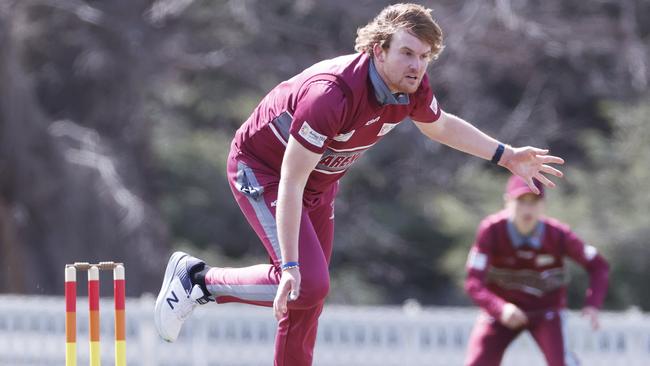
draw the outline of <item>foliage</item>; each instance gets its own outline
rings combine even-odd
[[[565,188],[554,211],[573,225],[576,230],[590,243],[599,248],[611,262],[611,284],[606,305],[613,308],[637,306],[646,310],[650,309],[650,295],[638,286],[645,286],[637,279],[648,278],[650,257],[648,216],[650,218],[650,197],[647,193],[647,183],[650,179],[650,170],[647,163],[650,158],[650,136],[646,121],[650,109],[645,98],[633,104],[607,103],[603,105],[603,112],[611,122],[611,137],[595,132],[585,132],[580,140],[586,151],[589,160],[585,166],[568,168]],[[571,296],[572,303],[579,304],[577,296]],[[583,276],[582,289],[586,286]]]
[[[633,104],[603,103],[602,111],[605,120],[609,121],[609,134],[592,130],[583,132],[576,140],[585,150],[586,161],[581,164],[572,164],[570,159],[565,169],[565,178],[557,180],[558,188],[547,190],[547,211],[549,215],[571,225],[572,229],[589,244],[597,247],[610,263],[611,269],[609,294],[604,305],[611,309],[622,309],[633,306],[648,310],[650,306],[648,294],[641,288],[645,285],[637,280],[649,276],[647,264],[650,260],[650,250],[647,244],[649,234],[647,220],[650,215],[650,196],[645,193],[650,173],[647,162],[650,157],[649,136],[645,119],[650,111],[643,98]],[[446,273],[451,273],[456,280],[456,291],[460,291],[464,277],[463,265],[474,235],[467,228],[475,227],[482,217],[502,207],[501,197],[506,177],[484,169],[466,168],[457,178],[456,183],[463,192],[472,192],[463,199],[453,195],[437,196],[438,209],[446,213],[440,222],[440,229],[456,240],[450,250],[446,252],[443,264]],[[572,279],[569,288],[569,307],[582,307],[589,278],[583,269],[573,264],[569,264]]]

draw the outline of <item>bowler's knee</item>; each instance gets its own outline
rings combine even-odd
[[[300,307],[309,308],[321,304],[329,294],[330,284],[329,276],[325,275],[312,278],[302,278],[300,291],[297,303]]]

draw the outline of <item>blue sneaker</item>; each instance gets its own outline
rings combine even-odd
[[[156,300],[154,314],[156,328],[161,338],[168,342],[172,342],[176,340],[185,321],[192,313],[195,307],[200,304],[205,304],[210,301],[214,301],[210,294],[205,294],[198,284],[192,284],[190,276],[190,270],[197,265],[204,264],[204,262],[183,252],[178,251],[172,254],[167,265],[164,278],[161,289]]]

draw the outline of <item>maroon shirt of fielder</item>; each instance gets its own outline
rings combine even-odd
[[[560,310],[566,307],[566,284],[568,280],[564,263],[567,257],[571,259],[584,268],[589,274],[590,284],[586,294],[586,305],[600,308],[604,299],[608,284],[608,264],[593,246],[587,245],[570,230],[568,226],[552,218],[541,218],[533,238],[538,245],[524,245],[513,229],[504,210],[485,218],[479,226],[476,240],[470,252],[467,263],[468,276],[465,285],[466,290],[474,302],[498,320],[505,302],[511,302],[526,312],[533,312],[547,310]]]
[[[507,210],[487,216],[480,224],[476,239],[468,257],[465,288],[472,300],[482,308],[469,338],[465,366],[499,366],[508,345],[524,331],[528,331],[541,350],[548,366],[573,366],[579,364],[576,356],[568,347],[564,333],[565,326],[566,286],[568,278],[565,266],[565,259],[572,259],[589,273],[590,282],[585,305],[599,308],[602,304],[608,284],[608,264],[593,246],[587,245],[572,232],[568,226],[552,218],[541,216],[530,233],[523,235],[518,231]],[[510,328],[499,322],[506,302],[514,304],[526,314],[527,322],[520,327]],[[525,180],[517,176],[511,176],[506,187],[506,194],[509,199],[514,199],[533,192]],[[545,196],[543,186],[539,181],[533,180],[540,192],[539,200]]]

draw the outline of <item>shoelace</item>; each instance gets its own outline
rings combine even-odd
[[[196,299],[196,302],[201,305],[202,305],[206,304],[210,302],[212,302],[216,301],[207,295],[200,298]]]

